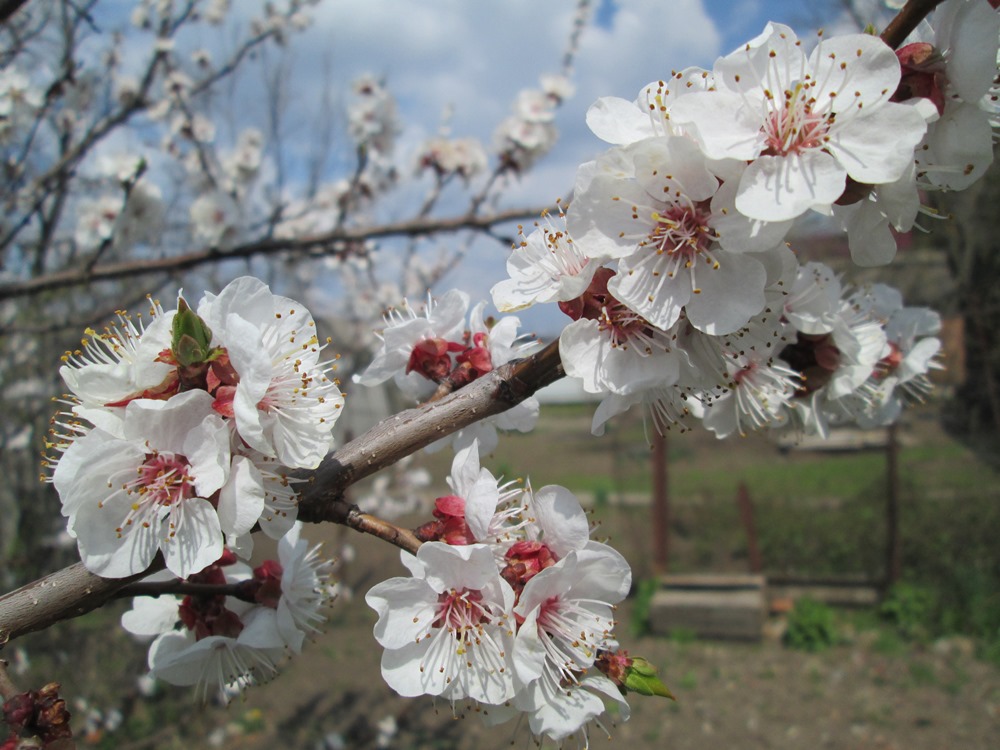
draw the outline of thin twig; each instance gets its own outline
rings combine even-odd
[[[89,270],[75,269],[54,273],[20,282],[0,285],[0,299],[33,296],[45,291],[113,279],[127,278],[147,274],[179,271],[234,258],[245,258],[283,253],[305,253],[317,250],[336,252],[337,247],[383,237],[406,236],[417,236],[465,230],[484,230],[503,223],[538,216],[541,210],[537,208],[525,209],[512,209],[481,217],[465,216],[451,218],[410,220],[366,228],[347,228],[295,239],[279,238],[263,239],[241,245],[224,252],[212,247],[185,254],[149,260],[135,260],[101,265]]]
[[[140,596],[158,597],[163,595],[198,596],[203,597],[223,595],[251,602],[255,600],[246,583],[253,584],[253,579],[236,583],[217,584],[199,583],[194,583],[179,579],[167,581],[139,581],[128,585],[115,592],[113,598],[128,598]]]

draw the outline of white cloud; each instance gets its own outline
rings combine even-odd
[[[327,53],[337,82],[347,82],[365,71],[386,76],[390,90],[399,98],[404,120],[425,131],[435,130],[445,106],[454,105],[453,134],[474,135],[488,142],[496,123],[507,114],[519,89],[536,85],[539,74],[558,71],[577,4],[571,0],[554,0],[540,5],[536,0],[506,0],[502,3],[471,3],[464,0],[441,0],[433,3],[408,0],[382,0],[376,3],[326,3],[317,8],[315,26],[293,43],[298,64],[294,83],[299,92],[307,91],[308,72]],[[541,189],[549,197],[560,194],[569,186],[576,164],[592,157],[603,146],[588,133],[583,119],[587,106],[600,95],[615,95],[632,98],[643,85],[677,68],[693,64],[709,65],[719,51],[719,35],[699,0],[675,0],[668,4],[652,0],[622,0],[608,28],[589,26],[582,35],[575,76],[577,94],[557,116],[562,140],[547,162],[563,161],[565,170],[551,176],[563,182]]]

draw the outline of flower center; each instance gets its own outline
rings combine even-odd
[[[518,597],[528,581],[543,570],[556,564],[557,558],[548,546],[540,542],[524,540],[517,542],[505,553],[506,565],[501,571],[501,577],[509,583]]]
[[[779,356],[792,369],[801,373],[803,383],[797,390],[797,396],[804,397],[818,390],[828,383],[841,364],[841,354],[834,342],[831,334],[817,334],[813,335],[798,333],[796,341],[784,347]]]
[[[433,627],[443,627],[455,633],[456,637],[461,639],[467,631],[477,628],[489,619],[487,611],[482,602],[483,597],[481,591],[464,589],[460,590],[451,589],[439,595],[437,615],[433,623]]]
[[[701,292],[695,277],[699,256],[711,269],[718,269],[720,264],[709,249],[718,236],[709,223],[712,216],[708,200],[698,204],[682,205],[671,205],[661,212],[655,210],[652,215],[655,225],[642,245],[655,249],[655,254],[646,265],[647,271],[655,277],[665,276],[671,280],[681,271],[690,275],[693,293],[697,294]]]
[[[596,320],[601,331],[609,335],[613,347],[626,349],[630,346],[637,347],[640,352],[651,352],[656,344],[656,331],[646,319],[629,308],[608,291],[608,281],[615,276],[615,271],[608,268],[601,268],[596,273],[587,291],[576,300],[558,303],[561,310],[575,320],[583,319]]]
[[[807,150],[821,148],[825,145],[833,116],[825,117],[812,111],[815,100],[807,96],[808,86],[798,82],[793,89],[784,91],[784,101],[773,109],[763,126],[767,147],[763,153],[771,155],[780,155],[799,154]]]
[[[442,338],[426,338],[416,344],[411,352],[405,373],[416,372],[431,381],[440,382],[447,378],[452,368],[450,352],[462,349],[461,345],[449,342]]]
[[[881,380],[894,373],[903,362],[904,356],[898,345],[889,341],[890,354],[880,360],[876,365],[872,374],[874,378]]]
[[[138,493],[147,503],[169,506],[196,495],[193,480],[189,473],[190,464],[184,455],[169,452],[157,453],[146,455],[146,460],[138,469],[138,478],[131,483],[128,491]]]
[[[708,223],[711,213],[696,206],[686,206],[674,205],[662,212],[654,212],[653,217],[657,223],[650,234],[647,244],[656,248],[658,254],[683,254],[689,262],[700,252],[707,250],[715,235]]]
[[[631,345],[638,345],[641,351],[646,351],[652,331],[647,320],[627,307],[622,303],[609,295],[608,300],[602,311],[598,321],[599,329],[609,335],[612,347],[626,349]]]
[[[184,598],[179,608],[179,617],[184,626],[195,635],[196,641],[211,636],[237,637],[244,627],[238,615],[226,607],[226,596],[221,594],[214,595],[189,595]],[[222,585],[227,583],[225,575],[219,564],[228,564],[220,561],[191,576],[187,579],[189,583]]]

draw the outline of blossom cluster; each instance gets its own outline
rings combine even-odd
[[[510,315],[496,320],[484,318],[485,303],[481,302],[469,311],[470,297],[462,291],[452,290],[435,299],[430,294],[423,310],[418,313],[405,300],[402,306],[386,313],[384,327],[380,334],[381,344],[373,360],[363,373],[354,376],[355,382],[368,386],[378,385],[391,379],[405,395],[419,401],[430,398],[442,387],[449,390],[459,388],[524,354],[534,345],[518,336],[519,319]],[[484,453],[490,453],[497,445],[497,429],[526,432],[533,428],[539,413],[539,403],[533,396],[507,411],[458,431],[449,439],[457,450],[476,440]]]
[[[514,102],[513,113],[501,122],[494,133],[494,145],[503,165],[519,172],[525,171],[554,146],[557,138],[557,131],[554,124],[555,110],[561,103],[573,95],[576,87],[563,75],[547,74],[540,77],[539,88],[522,90]]]
[[[144,572],[160,551],[170,572],[183,579],[216,562],[228,546],[245,558],[252,551],[251,531],[258,527],[275,540],[287,534],[296,516],[296,493],[289,469],[315,468],[332,447],[332,428],[344,403],[336,380],[331,377],[332,363],[320,360],[322,349],[312,316],[296,301],[273,294],[261,281],[243,276],[217,294],[206,294],[194,312],[181,297],[177,309],[167,312],[155,304],[149,325],[138,325],[123,312],[117,325],[100,332],[89,330],[80,350],[66,353],[60,373],[71,392],[68,410],[54,427],[48,464],[71,533],[89,570],[105,577],[122,578]]]
[[[235,690],[272,677],[287,654],[300,653],[306,636],[317,631],[316,624],[324,619],[319,609],[328,602],[328,563],[318,557],[318,547],[311,548],[300,536],[301,523],[297,523],[278,542],[278,560],[267,560],[252,569],[228,550],[212,564],[186,578],[186,583],[232,587],[231,593],[190,593],[184,596],[135,597],[132,608],[122,615],[122,626],[139,639],[152,640],[148,657],[149,675],[176,685],[194,685],[206,698],[208,689]],[[151,583],[172,578],[162,573],[146,579]]]
[[[620,717],[628,718],[628,705],[623,699],[635,661],[619,648],[614,633],[614,606],[626,596],[631,586],[631,571],[623,556],[607,545],[590,539],[589,521],[575,496],[562,486],[547,486],[537,490],[514,483],[501,484],[480,462],[477,444],[457,452],[448,482],[453,493],[435,500],[434,520],[416,530],[424,542],[415,556],[403,552],[403,562],[412,575],[388,579],[372,588],[365,599],[379,616],[374,633],[384,651],[381,664],[383,679],[402,696],[433,695],[453,702],[472,701],[487,723],[496,724],[525,713],[532,733],[561,739],[579,731],[605,711],[604,699],[616,700]]]
[[[510,279],[493,287],[494,301],[502,312],[554,301],[573,320],[560,335],[560,353],[566,373],[603,398],[593,422],[598,433],[608,418],[641,401],[649,405],[659,429],[698,418],[721,437],[759,427],[791,424],[823,434],[832,420],[855,419],[865,424],[884,424],[895,418],[904,395],[919,396],[928,389],[927,371],[936,365],[938,317],[930,311],[904,308],[898,294],[886,288],[847,290],[827,267],[801,264],[785,241],[796,220],[811,211],[833,216],[846,227],[853,259],[864,266],[888,263],[897,251],[892,231],[910,229],[920,208],[918,188],[960,188],[991,161],[989,119],[997,104],[988,95],[995,74],[1000,16],[985,0],[952,0],[939,11],[939,29],[964,37],[972,30],[983,43],[894,51],[874,35],[860,34],[822,38],[809,54],[790,28],[771,22],[760,35],[705,70],[690,67],[645,87],[634,102],[608,96],[595,102],[586,118],[593,132],[614,147],[578,169],[572,203],[558,220],[548,219],[516,246],[508,265]],[[968,117],[947,118],[949,107],[967,107]]]

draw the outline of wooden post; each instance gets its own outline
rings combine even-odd
[[[755,525],[754,510],[746,483],[741,481],[738,487],[737,498],[741,521],[744,527],[747,539],[748,559],[751,573],[760,573],[763,569],[762,559],[759,548]]]
[[[655,433],[653,438],[652,455],[653,486],[652,509],[653,549],[653,565],[655,573],[662,574],[667,571],[669,562],[669,495],[667,453],[668,446],[666,436]]]
[[[899,480],[897,426],[893,424],[887,428],[886,455],[887,487],[886,522],[886,585],[887,589],[899,581],[902,570],[902,554],[899,515]]]

